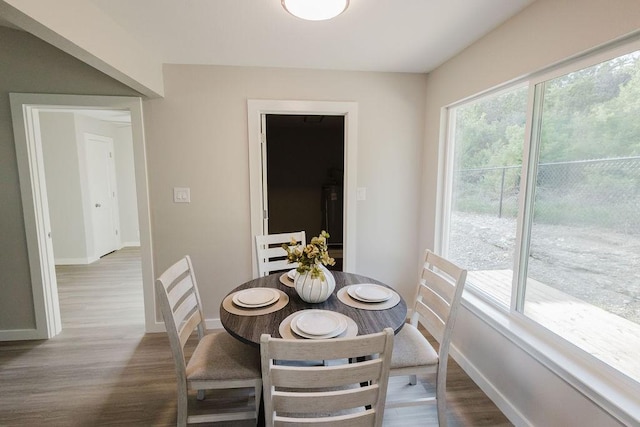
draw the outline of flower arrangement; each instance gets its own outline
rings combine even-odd
[[[301,274],[311,272],[311,278],[314,279],[326,280],[324,273],[320,268],[320,265],[327,265],[334,266],[335,260],[329,256],[328,249],[327,240],[330,236],[327,232],[323,230],[318,237],[313,237],[310,243],[303,247],[297,244],[296,240],[293,237],[290,244],[283,244],[282,247],[287,253],[287,261],[290,263],[298,263],[297,272]]]

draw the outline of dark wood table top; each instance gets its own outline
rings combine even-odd
[[[374,283],[388,287],[379,281],[360,275],[344,272],[332,271],[336,282],[336,288],[327,301],[315,304],[304,302],[298,295],[293,287],[288,287],[280,282],[281,272],[249,281],[237,287],[230,294],[245,289],[257,287],[266,287],[279,289],[289,295],[289,303],[281,309],[272,313],[256,316],[246,316],[229,313],[221,304],[220,309],[220,317],[222,325],[233,336],[246,343],[259,346],[260,336],[264,333],[268,333],[275,337],[280,337],[279,326],[284,319],[296,311],[307,309],[319,309],[335,311],[343,314],[354,320],[358,327],[358,335],[362,335],[379,332],[390,326],[396,334],[404,325],[407,313],[407,306],[402,297],[397,305],[389,309],[381,310],[368,310],[355,308],[342,303],[337,296],[337,291],[348,285],[362,283]]]

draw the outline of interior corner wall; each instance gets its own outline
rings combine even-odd
[[[367,199],[357,203],[356,272],[376,278],[396,288],[406,297],[412,296],[417,272],[416,244],[421,148],[423,133],[426,74],[380,73],[189,65],[165,65],[165,98],[144,101],[145,117],[151,212],[154,243],[154,266],[161,272],[186,253],[192,256],[207,319],[218,319],[220,302],[233,288],[252,278],[252,258],[254,240],[251,234],[249,182],[249,159],[247,127],[247,99],[281,100],[348,101],[358,103],[358,123],[357,186],[367,187]],[[192,203],[173,203],[173,187],[190,187]],[[301,174],[313,158],[301,160],[295,168]]]
[[[583,0],[577,3],[572,0],[537,0],[520,13],[429,74],[427,83],[426,132],[422,163],[423,170],[420,224],[420,247],[433,247],[435,236],[439,144],[441,114],[443,107],[506,82],[542,69],[640,29],[640,3],[635,0]],[[478,378],[482,378],[502,397],[518,416],[517,425],[558,425],[609,426],[620,425],[601,408],[570,386],[541,363],[533,358],[463,306],[460,315],[453,343],[468,360]]]
[[[9,93],[55,93],[62,94],[140,96],[135,91],[27,33],[4,27],[0,27],[0,101],[0,197],[3,201],[0,205],[0,248],[0,330],[35,329],[35,319],[23,213],[9,98]]]

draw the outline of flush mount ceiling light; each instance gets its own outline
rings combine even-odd
[[[336,17],[346,10],[349,4],[349,0],[281,0],[281,3],[285,10],[291,14],[302,19],[315,21],[326,20]]]

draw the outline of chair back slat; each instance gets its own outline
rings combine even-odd
[[[179,381],[186,380],[186,368],[184,352],[184,344],[196,327],[201,337],[205,329],[197,287],[190,258],[185,256],[167,269],[156,281],[156,291],[173,354]]]
[[[320,387],[342,386],[359,382],[364,378],[368,380],[377,378],[381,375],[382,363],[381,359],[376,359],[360,363],[352,367],[348,365],[310,367],[302,370],[295,367],[284,365],[274,365],[271,371],[272,381],[278,384],[282,387],[299,387],[299,383],[308,384],[313,388]]]
[[[355,415],[349,415],[337,416],[328,418],[328,417],[310,420],[305,419],[305,421],[302,425],[306,427],[368,427],[373,425],[377,425],[377,414],[372,410],[367,410],[361,414]],[[297,418],[292,419],[287,417],[277,417],[276,415],[274,425],[278,427],[294,426],[299,427],[301,426],[300,420]]]
[[[325,340],[299,340],[295,339],[274,341],[269,341],[268,346],[269,353],[272,359],[281,360],[299,361],[310,360],[331,360],[365,356],[371,354],[371,343],[361,339],[357,340],[353,338],[337,338],[331,340],[331,345],[326,345]]]
[[[417,302],[414,307],[414,313],[415,315],[411,323],[416,327],[418,322],[423,325],[432,336],[439,342],[441,342],[444,335],[445,325],[439,317],[426,305],[422,302]]]
[[[384,332],[355,337],[321,340],[275,339],[266,334],[261,337],[261,351],[266,425],[270,427],[276,425],[292,425],[381,426],[383,417],[394,332],[388,327]],[[328,364],[319,366],[309,366],[299,362],[325,360]],[[356,410],[360,412],[346,415],[338,413],[347,410]]]
[[[439,353],[440,360],[445,360],[448,355],[449,347],[457,310],[460,302],[466,278],[466,271],[450,261],[426,250],[421,278],[418,288],[418,295],[414,309],[414,315],[412,325],[419,321],[440,344]]]
[[[298,267],[296,263],[289,264],[284,257],[286,257],[286,251],[280,245],[290,243],[293,237],[301,246],[306,246],[306,235],[304,231],[294,232],[255,236],[256,253],[258,268],[258,276],[261,277],[271,274],[271,272],[294,268]]]
[[[268,259],[282,257],[286,257],[286,253],[285,249],[280,246],[275,246],[277,247],[266,247],[262,249],[262,253],[264,257]]]
[[[185,320],[179,330],[179,334],[180,344],[183,349],[187,341],[192,334],[194,329],[200,324],[202,323],[202,319],[200,315],[200,312],[196,310]]]
[[[188,294],[193,292],[193,283],[191,279],[190,275],[186,275],[173,286],[169,290],[168,295],[169,303],[174,311],[178,303]]]
[[[429,269],[427,264],[425,263],[422,271],[422,275],[420,280],[420,284],[431,289],[437,294],[450,303],[454,297],[455,291],[455,283],[453,282],[445,276],[437,273]]]
[[[441,319],[443,324],[447,321],[450,312],[451,306],[449,302],[445,300],[431,288],[427,286],[419,286],[419,290],[418,297],[416,302],[421,301],[426,305]]]
[[[311,396],[300,396],[301,393],[281,392],[277,391],[273,393],[273,404],[275,412],[296,413],[317,413],[341,411],[347,409],[367,406],[375,403],[378,398],[379,388],[377,384],[367,386],[321,393],[315,393]]]
[[[197,312],[198,308],[197,300],[195,295],[191,293],[176,307],[175,307],[173,315],[176,325],[178,325],[178,330],[181,331],[183,327],[183,324],[192,313]]]

